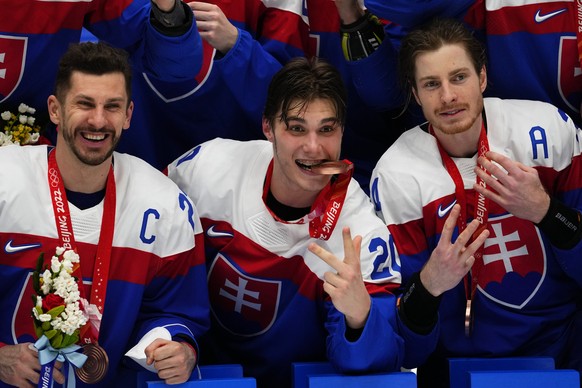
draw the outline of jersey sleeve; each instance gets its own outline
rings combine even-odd
[[[367,9],[378,17],[391,21],[408,28],[413,28],[437,16],[444,17],[458,17],[463,15],[466,11],[476,0],[399,0],[394,1],[378,0],[365,0],[364,4]]]
[[[558,166],[556,175],[550,174],[544,183],[545,171],[540,169],[541,178],[550,195],[554,196],[568,207],[575,209],[582,215],[582,130],[576,126],[572,120],[565,113],[559,112],[563,118],[562,125],[555,125],[560,132],[558,138],[563,144],[550,148],[560,152],[559,159],[568,158],[564,155],[568,149],[571,160],[565,168]],[[582,240],[570,249],[561,249],[554,246],[550,247],[555,253],[555,257],[566,274],[574,279],[580,287],[582,284],[582,262],[579,257],[582,257]]]
[[[281,62],[274,57],[269,51],[253,38],[249,32],[239,29],[238,39],[234,47],[222,58],[215,61],[214,65],[229,86],[230,91],[249,118],[261,117],[267,95],[268,86],[272,77],[282,66]]]
[[[84,27],[98,38],[128,51],[132,57],[133,64],[137,70],[134,74],[144,71],[164,81],[171,82],[194,78],[201,68],[203,55],[201,38],[196,27],[196,23],[191,20],[191,26],[184,34],[177,36],[169,36],[161,33],[151,24],[151,0],[145,0],[130,1],[126,0],[113,2],[102,0],[94,4],[92,10],[85,18]],[[188,17],[192,19],[192,13],[188,7]],[[184,6],[182,2],[178,2],[177,6]]]
[[[360,97],[368,106],[378,111],[389,110],[402,106],[405,100],[405,96],[398,80],[398,51],[402,34],[398,36],[388,32],[387,30],[394,30],[399,27],[392,25],[385,27],[386,37],[382,43],[375,52],[365,58],[359,60],[347,62],[347,67],[351,74],[353,82]]]

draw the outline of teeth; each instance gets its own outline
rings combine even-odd
[[[84,134],[83,137],[89,140],[96,141],[100,141],[104,139],[105,139],[105,134],[99,133],[93,133],[89,134]]]
[[[323,160],[314,161],[300,160],[296,160],[296,163],[303,166],[308,167],[316,166],[317,165],[318,165],[325,161]]]

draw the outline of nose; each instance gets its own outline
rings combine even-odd
[[[321,145],[318,134],[316,131],[309,131],[304,137],[303,147],[305,152],[309,154],[310,153],[316,153]]]
[[[107,123],[106,113],[104,107],[99,106],[95,106],[91,111],[89,115],[88,122],[90,125],[97,129],[105,127],[106,121]]]
[[[457,97],[454,87],[451,84],[444,82],[441,87],[441,99],[443,103],[447,104],[456,101]]]

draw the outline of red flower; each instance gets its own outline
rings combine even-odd
[[[58,306],[65,305],[64,299],[62,297],[52,293],[50,294],[49,294],[43,298],[42,307],[44,312],[48,312],[49,311],[53,308]]]

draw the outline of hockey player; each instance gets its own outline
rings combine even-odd
[[[103,43],[85,43],[71,46],[60,62],[55,92],[47,99],[50,118],[58,127],[58,142],[55,148],[44,146],[23,147],[13,146],[0,148],[0,161],[4,167],[0,172],[0,240],[2,247],[0,254],[0,386],[26,386],[39,383],[39,355],[29,347],[36,337],[31,315],[33,286],[30,276],[41,252],[45,253],[45,263],[50,266],[50,257],[58,246],[76,250],[80,257],[80,267],[74,272],[81,296],[93,306],[90,323],[92,330],[83,330],[79,343],[105,352],[105,356],[89,362],[89,371],[77,379],[77,386],[86,386],[81,382],[97,382],[97,386],[135,387],[137,364],[122,356],[143,336],[157,327],[167,333],[169,338],[157,338],[145,348],[146,363],[154,366],[160,378],[171,384],[187,381],[197,361],[196,339],[209,328],[209,312],[201,224],[193,204],[166,176],[137,158],[113,151],[122,133],[129,125],[133,110],[131,99],[131,73],[127,57],[121,49],[114,49]],[[53,377],[59,383],[63,382],[62,371],[56,368]],[[101,380],[100,371],[107,371]]]
[[[416,293],[402,302],[398,311],[392,291],[400,285],[400,263],[391,238],[383,223],[375,214],[369,199],[351,176],[351,162],[339,162],[346,107],[345,91],[338,71],[328,63],[314,59],[298,58],[289,62],[274,76],[269,88],[262,128],[267,139],[243,142],[217,138],[195,147],[168,166],[168,174],[192,199],[199,210],[205,233],[209,290],[213,322],[201,362],[242,363],[247,376],[256,377],[260,387],[289,387],[291,383],[291,362],[329,360],[341,372],[398,371],[402,365],[413,367],[423,360],[433,348],[437,331],[435,314],[421,317],[407,315],[409,304],[422,306],[423,296]],[[462,254],[465,261],[484,238],[480,238]],[[444,235],[444,241],[443,256],[455,245]],[[472,233],[477,224],[472,224],[465,235]]]
[[[544,102],[482,98],[488,82],[483,48],[473,35],[459,21],[437,19],[425,27],[413,32],[403,39],[400,55],[401,77],[422,109],[428,122],[405,132],[385,153],[374,170],[371,194],[394,239],[402,264],[403,282],[412,282],[427,289],[432,297],[432,305],[439,303],[440,339],[436,351],[427,363],[418,369],[418,387],[439,387],[448,385],[446,357],[465,357],[551,356],[559,368],[581,369],[580,318],[577,302],[582,284],[581,237],[582,180],[581,133],[570,117],[554,106]],[[473,259],[456,266],[446,261],[437,260],[435,238],[448,230],[444,220],[452,209],[461,213],[454,234],[463,231],[469,221],[476,220],[491,234]],[[455,286],[448,292],[444,281]]]
[[[452,17],[463,21],[475,31],[486,47],[488,59],[488,87],[484,96],[538,100],[548,102],[563,110],[580,126],[582,122],[580,107],[582,100],[582,51],[577,43],[580,39],[579,27],[582,17],[578,2],[566,0],[562,1],[433,0],[429,1],[393,0],[366,0],[365,5],[373,13],[408,28],[413,28],[435,17]],[[360,84],[364,91],[371,87],[384,89],[384,94],[368,94],[369,98],[387,108],[392,107],[395,101],[393,92],[396,80],[393,76],[392,58],[383,53],[370,59],[360,73],[368,72],[369,77]]]

